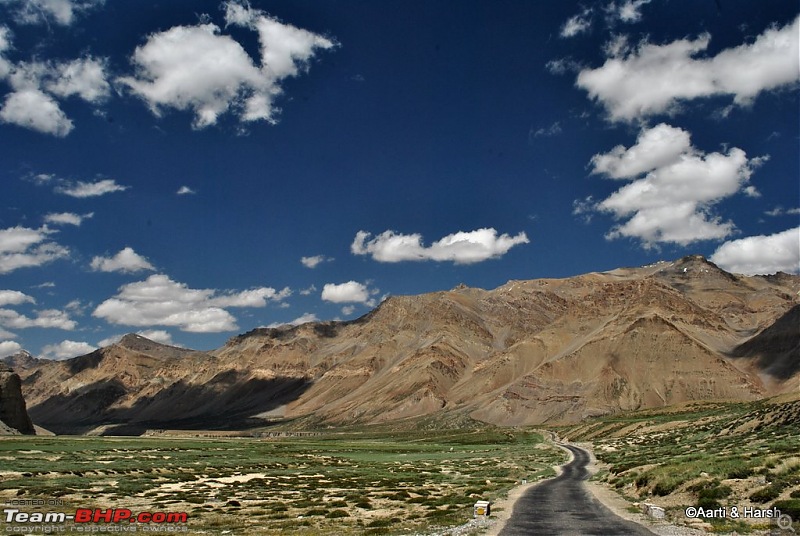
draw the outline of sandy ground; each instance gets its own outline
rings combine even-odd
[[[495,502],[491,505],[493,522],[484,534],[487,536],[498,536],[501,531],[510,517],[516,502],[528,489],[538,484],[538,483],[530,483],[518,486],[512,489],[506,498]]]

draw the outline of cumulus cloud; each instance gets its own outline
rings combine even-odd
[[[136,332],[137,334],[148,339],[161,344],[170,345],[175,345],[171,333],[165,330],[144,330]]]
[[[106,60],[89,57],[84,57],[55,65],[51,67],[48,79],[44,82],[45,88],[51,93],[62,98],[77,96],[88,103],[99,103],[105,100],[110,94],[110,85],[106,77]]]
[[[19,305],[25,303],[30,303],[34,304],[36,303],[34,298],[19,291],[11,290],[0,290],[0,306],[11,305]]]
[[[74,96],[93,104],[101,104],[110,94],[110,86],[106,78],[106,61],[89,56],[62,62],[43,62],[37,61],[12,63],[0,55],[0,79],[6,79],[13,90],[7,95],[0,111],[0,121],[60,137],[68,135],[72,130],[74,125],[61,108],[57,100]],[[0,54],[11,47],[9,33],[6,29],[0,32]]]
[[[93,311],[93,316],[104,319],[115,324],[138,326],[173,326],[189,332],[220,332],[238,329],[235,318],[224,308],[233,307],[265,307],[268,301],[280,301],[292,293],[287,287],[281,291],[266,287],[253,289],[240,292],[219,293],[212,289],[191,289],[184,284],[173,281],[166,275],[156,274],[143,281],[122,285],[117,295],[104,301]]]
[[[73,128],[73,123],[64,113],[53,98],[37,89],[27,89],[13,92],[7,96],[0,113],[0,121],[59,137],[65,137]]]
[[[697,57],[709,47],[710,35],[705,34],[693,40],[686,38],[662,45],[652,44],[646,41],[633,48],[626,46],[609,48],[607,61],[599,68],[581,70],[575,84],[587,91],[590,97],[605,107],[611,121],[631,121],[657,114],[674,112],[681,102],[704,97],[732,95],[734,105],[742,106],[750,104],[761,92],[791,86],[800,79],[800,66],[796,60],[800,53],[800,45],[797,36],[800,31],[800,16],[783,27],[769,27],[754,42],[725,50],[712,57]]]
[[[75,329],[77,323],[68,317],[67,312],[51,309],[36,311],[37,315],[36,318],[30,318],[15,311],[8,309],[0,309],[0,326],[13,329],[40,328],[55,328],[69,331]]]
[[[112,257],[105,257],[97,256],[92,259],[91,264],[91,268],[96,271],[109,272],[135,273],[139,271],[148,270],[152,271],[156,268],[144,257],[138,254],[131,247],[125,247]]]
[[[6,4],[11,10],[16,23],[33,25],[54,23],[63,26],[69,26],[73,24],[78,16],[92,9],[104,4],[105,0],[4,0],[0,3]]]
[[[261,64],[257,65],[240,44],[230,36],[222,34],[218,26],[210,22],[193,26],[177,26],[162,32],[151,34],[145,44],[137,48],[131,60],[137,70],[134,76],[123,77],[118,80],[146,102],[152,112],[158,116],[165,107],[194,112],[194,128],[201,128],[215,124],[220,116],[227,112],[233,113],[243,122],[262,120],[275,124],[278,110],[274,106],[274,98],[282,93],[281,81],[305,70],[317,49],[329,49],[336,45],[332,40],[278,21],[260,10],[252,9],[248,2],[223,2],[226,24],[243,27],[257,32],[261,50]]]
[[[88,343],[69,340],[65,340],[60,343],[43,346],[40,357],[53,360],[63,360],[87,354],[97,349],[97,348]]]
[[[420,261],[450,261],[456,264],[471,264],[502,256],[516,245],[530,243],[524,231],[513,237],[507,234],[497,235],[495,228],[484,228],[469,232],[458,232],[448,235],[426,247],[422,243],[423,237],[419,234],[404,235],[388,230],[370,239],[371,234],[364,231],[358,232],[351,246],[351,253],[358,255],[371,255],[374,260],[381,262]]]
[[[325,284],[323,288],[321,296],[322,300],[334,303],[361,303],[370,305],[375,302],[370,296],[376,294],[378,290],[370,290],[367,285],[354,281],[347,281],[349,282],[338,284]]]
[[[324,262],[330,262],[334,260],[333,258],[327,257],[323,255],[315,255],[317,256],[301,257],[301,263],[306,267],[312,269]]]
[[[690,135],[687,131],[662,123],[654,127],[641,131],[635,145],[629,148],[619,144],[608,153],[595,155],[591,160],[592,173],[605,175],[611,178],[620,179],[628,179],[642,173],[674,163],[684,154],[691,152],[691,142]]]
[[[753,236],[726,242],[719,247],[709,259],[727,271],[749,275],[762,274],[773,274],[780,271],[796,274],[800,273],[800,226],[776,234]]]
[[[69,249],[49,240],[50,235],[55,232],[45,227],[34,229],[18,226],[0,230],[0,274],[8,273],[23,267],[34,267],[43,265],[69,255]]]
[[[734,229],[733,222],[724,222],[711,214],[711,207],[721,200],[745,189],[753,170],[764,161],[767,157],[748,159],[743,149],[731,148],[726,154],[716,153],[705,154],[692,147],[688,132],[663,124],[641,130],[636,144],[630,148],[618,146],[608,153],[595,155],[591,160],[592,172],[616,179],[633,180],[594,206],[596,210],[613,214],[618,219],[628,219],[608,232],[607,238],[630,237],[640,239],[647,248],[659,242],[670,242],[684,245],[701,240],[726,238]],[[584,213],[587,208],[584,202],[574,205]]]
[[[50,213],[45,216],[44,219],[46,223],[50,223],[56,225],[69,225],[80,226],[83,221],[93,217],[94,213],[89,213],[81,215],[74,213]]]
[[[0,341],[0,358],[1,358],[16,354],[22,350],[22,346],[18,343],[14,341]]]
[[[55,192],[77,198],[84,198],[100,196],[115,192],[128,190],[128,186],[117,184],[115,180],[111,179],[105,179],[93,182],[75,181],[62,181],[54,190]]]
[[[178,195],[191,195],[196,194],[196,191],[187,186],[181,186],[176,193]]]

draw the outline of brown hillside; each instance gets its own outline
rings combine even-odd
[[[789,390],[797,378],[797,338],[790,337],[800,301],[800,276],[745,277],[725,272],[701,257],[691,256],[676,261],[567,278],[511,282],[491,291],[461,287],[447,292],[389,298],[366,316],[352,322],[324,322],[274,329],[260,328],[231,339],[220,349],[207,353],[171,348],[131,335],[118,344],[66,362],[48,363],[26,370],[25,388],[33,421],[53,430],[88,430],[103,424],[105,430],[134,432],[147,427],[207,428],[245,426],[272,419],[312,416],[315,423],[375,423],[442,412],[465,414],[497,424],[527,424],[577,421],[587,416],[700,400],[750,400]]]

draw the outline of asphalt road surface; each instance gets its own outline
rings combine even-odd
[[[543,482],[531,488],[516,502],[510,518],[501,532],[500,536],[554,535],[603,536],[642,535],[653,536],[654,533],[635,523],[622,519],[596,500],[582,482],[590,477],[586,467],[591,459],[588,452],[583,449],[570,445],[562,445],[573,453],[574,459],[562,468],[563,472],[560,476]]]

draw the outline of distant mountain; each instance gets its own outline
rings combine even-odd
[[[262,328],[231,338],[221,349],[205,353],[165,346],[135,335],[126,336],[120,343],[68,361],[43,363],[22,372],[32,420],[56,432],[138,433],[147,428],[237,428],[283,418],[300,418],[306,425],[379,423],[432,414],[466,415],[479,420],[506,425],[578,421],[589,416],[698,400],[751,400],[795,389],[799,380],[796,329],[800,297],[800,276],[748,277],[727,273],[700,256],[689,256],[676,261],[565,278],[510,282],[491,291],[463,287],[425,295],[391,297],[362,318],[348,322],[316,322],[294,327]]]
[[[22,351],[0,359],[0,363],[5,364],[14,370],[25,370],[41,364],[44,360],[33,357],[29,352],[22,350]]]

